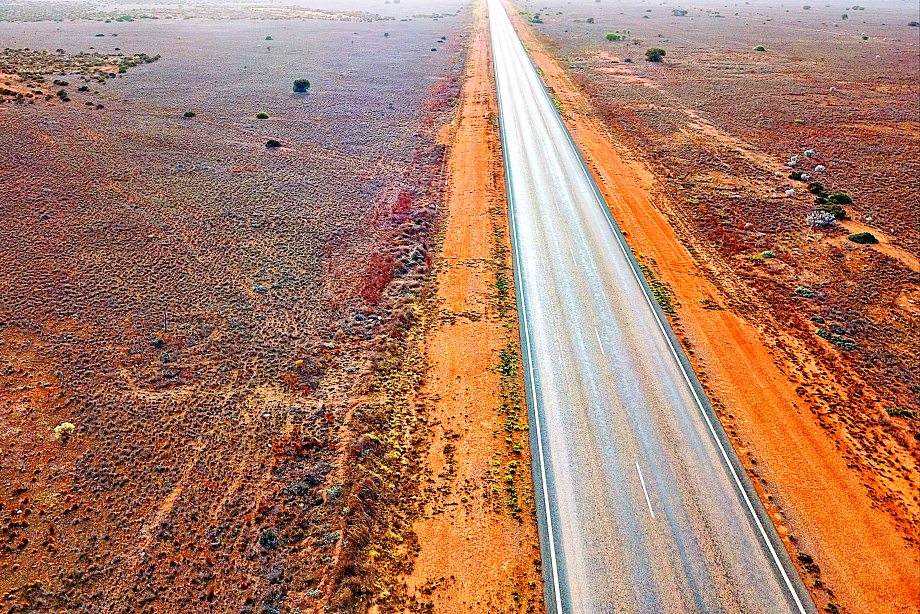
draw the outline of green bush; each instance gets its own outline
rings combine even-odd
[[[666,54],[666,50],[659,48],[649,48],[645,53],[646,60],[650,62],[661,62],[663,58]]]
[[[282,146],[281,142],[277,140],[273,139],[269,139],[265,144],[266,148],[278,148]]]
[[[765,52],[766,50],[764,46],[763,45],[759,45],[753,49],[756,51],[759,52]]]
[[[893,417],[897,417],[914,418],[915,416],[914,412],[910,409],[906,407],[900,406],[898,407],[890,408],[886,408],[886,412]]]
[[[194,112],[190,111],[186,111],[183,115],[183,117],[187,118],[191,118],[196,116],[196,114]]]
[[[261,112],[256,115],[257,120],[258,119],[263,120],[270,118],[268,114],[264,112]]]
[[[300,78],[295,80],[293,84],[293,91],[297,93],[303,93],[307,92],[311,88],[311,84],[309,80],[304,78]]]
[[[605,37],[607,41],[612,41],[610,42],[616,41],[623,40],[623,36],[617,33],[607,33]]]
[[[844,192],[836,192],[828,196],[828,200],[833,203],[841,205],[850,204],[854,201],[852,199],[848,194]]]
[[[834,333],[822,327],[815,331],[817,335],[829,341],[841,349],[848,351],[854,350],[858,347],[856,343],[850,339]]]
[[[809,192],[817,196],[821,197],[826,196],[826,192],[825,188],[822,183],[818,182],[809,183],[807,188]]]
[[[848,236],[848,240],[855,243],[860,244],[878,244],[879,242],[877,238],[873,234],[869,232],[858,232],[860,233],[855,233]]]
[[[847,211],[840,206],[836,204],[827,203],[823,204],[819,207],[820,210],[825,211],[832,214],[835,218],[839,220],[843,219],[847,219]]]

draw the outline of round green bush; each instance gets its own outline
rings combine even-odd
[[[878,244],[879,242],[877,238],[873,234],[869,232],[858,232],[860,233],[855,233],[848,236],[848,240],[855,243],[860,244]]]
[[[659,48],[649,48],[645,53],[646,60],[650,62],[661,62],[663,58],[666,54],[666,50]]]
[[[264,112],[261,112],[256,115],[257,120],[258,119],[263,120],[270,118],[268,114]]]

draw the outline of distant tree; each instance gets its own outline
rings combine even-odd
[[[587,17],[586,23],[590,24],[594,24],[595,23],[595,19],[592,17],[588,18]]]
[[[916,21],[910,21],[908,24],[909,27],[920,27],[920,22]]]
[[[265,38],[266,41],[272,41],[273,39],[274,38],[270,35],[267,35]]]
[[[186,111],[183,115],[183,117],[187,118],[191,118],[196,116],[196,114],[194,112],[190,111]]]
[[[849,18],[848,14],[847,13],[843,13],[841,17],[842,20],[848,20]]]
[[[256,115],[257,120],[258,119],[263,120],[270,118],[268,114],[264,112],[261,112]]]
[[[293,91],[297,93],[303,93],[307,92],[311,88],[311,84],[309,80],[304,78],[299,78],[294,81],[293,87]]]
[[[282,146],[281,142],[278,142],[280,141],[274,139],[270,139],[265,143],[266,148],[278,148]]]
[[[673,9],[672,11],[672,15],[675,16],[682,17],[687,15],[688,11],[684,9]]]
[[[650,62],[661,62],[663,58],[666,54],[666,50],[659,48],[649,48],[645,53],[646,60]]]

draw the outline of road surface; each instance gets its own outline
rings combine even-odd
[[[534,476],[548,612],[748,612],[752,613],[815,612],[814,608],[662,313],[654,304],[620,234],[499,1],[489,0],[490,24],[507,185],[530,417]]]

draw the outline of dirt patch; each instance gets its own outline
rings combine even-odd
[[[427,460],[424,512],[414,526],[419,548],[413,571],[405,580],[420,601],[429,601],[433,612],[529,612],[541,610],[542,592],[539,548],[530,474],[530,458],[520,370],[517,327],[511,282],[509,241],[497,129],[497,109],[489,59],[486,3],[478,1],[461,110],[452,134],[448,160],[448,216],[441,252],[437,261],[439,307],[436,323],[426,337],[425,350],[431,365],[422,397],[429,405],[428,418],[435,436]]]
[[[665,172],[643,160],[628,140],[596,120],[591,102],[522,19],[516,24],[547,83],[563,103],[563,113],[632,249],[652,262],[654,271],[669,286],[677,314],[672,320],[791,555],[818,604],[853,612],[909,612],[920,602],[916,526],[909,520],[916,515],[916,460],[885,427],[875,408],[859,429],[852,429],[853,405],[861,402],[859,388],[838,379],[842,364],[833,371],[826,366],[827,347],[805,343],[778,323],[739,277],[687,229],[687,219],[678,212],[691,211],[694,203],[680,203],[667,188]],[[703,123],[693,129],[722,148],[730,147],[750,164],[760,166],[768,161],[756,149]],[[705,176],[720,189],[740,185],[715,172]],[[765,274],[785,266],[764,260]],[[885,449],[885,459],[872,451]]]

